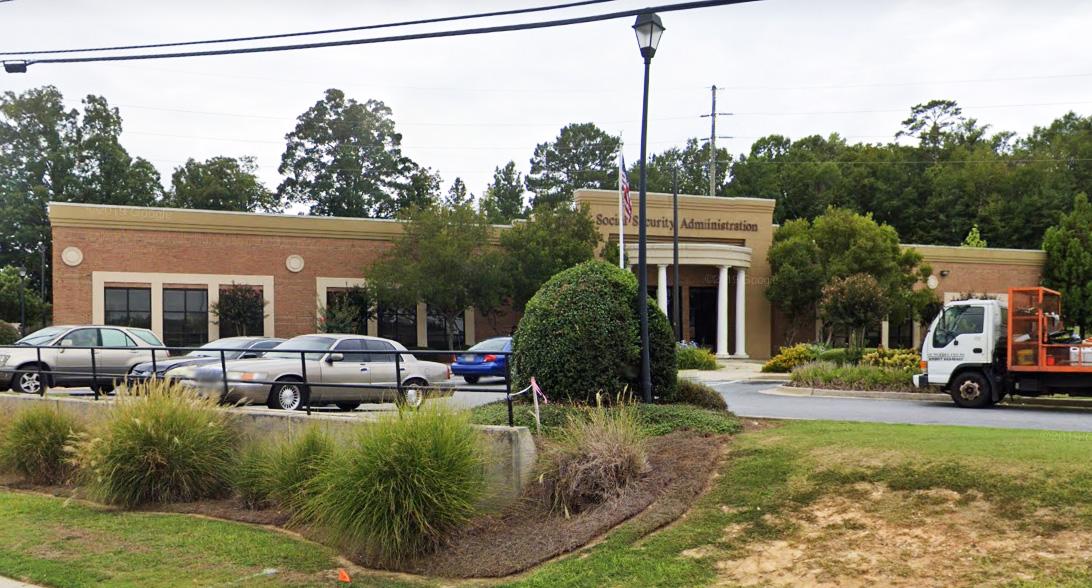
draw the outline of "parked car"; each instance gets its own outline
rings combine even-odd
[[[154,363],[150,361],[139,364],[132,369],[132,375],[141,378],[192,378],[198,366],[214,362],[219,362],[221,358],[221,350],[227,350],[223,354],[225,360],[260,358],[263,354],[286,340],[279,338],[255,337],[227,337],[210,342],[182,356],[159,359]]]
[[[0,348],[0,391],[10,387],[13,391],[36,394],[42,392],[39,370],[49,386],[74,387],[95,387],[101,392],[112,390],[136,365],[151,358],[152,348],[164,345],[151,330],[125,327],[84,325],[86,326],[54,326],[41,329],[17,341],[13,347]],[[101,347],[117,349],[95,349],[92,367],[92,349]]]
[[[496,337],[480,342],[469,348],[467,352],[459,355],[451,367],[454,375],[462,376],[467,383],[473,384],[478,382],[481,377],[507,377],[506,369],[508,356],[497,352],[511,352],[511,337]]]
[[[311,383],[310,396],[312,405],[334,405],[343,410],[353,410],[364,402],[388,402],[393,400],[398,380],[406,387],[426,388],[450,377],[450,368],[444,364],[419,360],[412,355],[398,342],[380,338],[356,335],[317,334],[294,337],[282,343],[258,360],[234,360],[227,363],[228,391],[224,392],[223,371],[218,363],[202,366],[196,370],[194,381],[200,389],[210,395],[218,395],[224,402],[265,404],[271,408],[290,410],[303,408],[306,390],[305,381]],[[325,384],[364,384],[376,387],[362,388],[330,386]],[[400,354],[401,375],[395,373],[395,354]],[[301,359],[301,351],[305,352],[306,359]]]

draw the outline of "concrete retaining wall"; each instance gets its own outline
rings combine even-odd
[[[478,426],[484,440],[487,456],[486,470],[487,494],[482,505],[490,509],[503,507],[518,497],[525,485],[532,479],[537,453],[532,435],[526,427]],[[350,414],[333,414],[315,413],[309,416],[304,413],[248,408],[235,410],[238,423],[244,434],[254,440],[268,439],[273,441],[313,426],[320,428],[341,442],[347,441],[356,427],[374,420],[378,415],[374,412],[361,412]],[[99,400],[51,396],[42,397],[12,393],[0,393],[0,414],[10,414],[37,404],[49,404],[64,412],[92,422],[103,417],[113,402],[110,397]]]

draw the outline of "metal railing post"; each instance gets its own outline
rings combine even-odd
[[[401,368],[400,353],[396,352],[395,355],[395,379],[396,391],[398,398],[398,402],[404,405],[406,402],[403,386],[402,387]]]
[[[228,373],[226,367],[226,357],[224,351],[220,350],[219,354],[222,371],[223,388],[221,401],[226,403],[229,395]]]
[[[47,384],[42,371],[41,346],[36,346],[37,364],[37,369],[39,380],[40,392],[40,396],[44,397],[46,393]]]
[[[151,352],[152,360],[152,379],[156,379],[158,374],[156,354],[157,349],[153,348]]]
[[[511,366],[510,362],[511,356],[507,355],[505,358],[505,391],[507,403],[508,419],[509,427],[514,427],[514,422],[513,407],[511,397]]]
[[[100,394],[98,384],[97,365],[95,357],[95,352],[94,348],[90,348],[91,358],[92,377],[93,387],[94,396],[95,400],[99,400]]]
[[[305,402],[306,414],[310,416],[311,414],[311,393],[310,386],[308,382],[308,378],[306,364],[306,352],[300,352],[301,362],[301,374],[304,381],[303,383],[301,392],[304,397],[302,400]]]

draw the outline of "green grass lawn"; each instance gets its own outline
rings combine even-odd
[[[792,566],[770,572],[771,578],[808,569],[835,579],[862,573],[883,573],[873,583],[913,585],[915,574],[947,578],[946,585],[1085,586],[1092,584],[1092,573],[1086,559],[1072,559],[1064,549],[1050,558],[1034,558],[1034,552],[1072,546],[1079,555],[1092,537],[1092,434],[947,427],[793,421],[775,428],[739,435],[731,442],[730,455],[710,491],[683,520],[652,534],[640,517],[618,528],[595,546],[496,585],[517,587],[596,586],[679,586],[734,585],[740,572],[755,564],[755,554],[798,553]],[[278,575],[252,578],[238,585],[330,586],[337,563],[331,550],[255,527],[174,515],[119,513],[45,497],[0,492],[0,574],[54,586],[81,586],[95,583],[124,586],[225,584],[275,566]],[[459,585],[450,581],[395,584],[387,576],[357,574],[353,586]],[[844,554],[864,551],[887,539],[881,559],[855,564]],[[922,540],[923,554],[902,557],[899,546],[924,533],[940,533]],[[974,541],[957,540],[968,552],[947,546],[943,532],[976,533]],[[877,529],[894,535],[871,535]]]

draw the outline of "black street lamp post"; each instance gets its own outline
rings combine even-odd
[[[27,270],[21,266],[18,271],[20,277],[19,288],[20,320],[20,337],[25,337],[27,333],[26,324],[25,301],[25,279],[27,274]]]
[[[672,292],[673,306],[672,310],[675,328],[675,338],[677,342],[682,342],[681,305],[680,297],[681,293],[679,263],[679,227],[678,204],[678,191],[677,174],[678,170],[677,166],[673,168],[673,266],[674,278],[672,286]]]
[[[640,156],[639,242],[638,276],[639,282],[638,297],[641,343],[641,361],[640,382],[642,397],[645,402],[652,402],[648,318],[648,284],[646,250],[647,228],[646,224],[647,194],[646,186],[647,180],[646,160],[649,76],[650,64],[664,29],[660,18],[655,13],[644,13],[638,16],[633,26],[644,62],[644,77]]]

